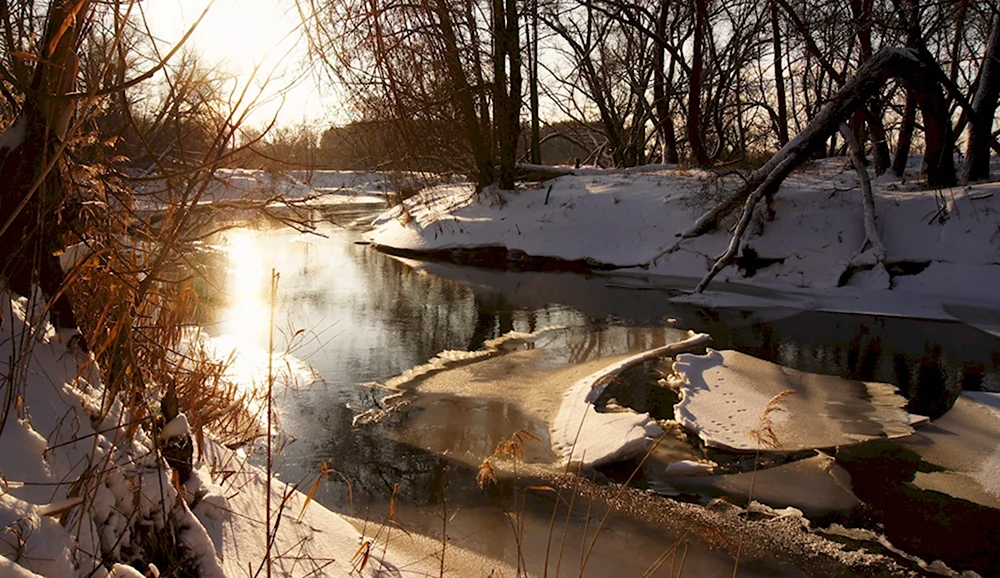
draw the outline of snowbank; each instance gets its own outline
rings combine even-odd
[[[9,402],[3,412],[0,459],[0,575],[23,577],[125,577],[146,575],[154,558],[164,551],[150,548],[159,540],[175,538],[180,542],[167,549],[192,571],[203,577],[241,576],[265,558],[267,475],[238,455],[206,439],[206,449],[188,482],[181,487],[158,455],[154,441],[115,400],[109,403],[91,357],[66,350],[46,323],[32,324],[25,319],[44,318],[41,311],[26,311],[26,299],[12,299],[4,292],[0,341],[0,392]],[[348,522],[313,502],[300,517],[306,497],[283,483],[271,480],[272,507],[279,524],[272,551],[276,575],[350,575],[357,564],[351,561],[364,539]],[[382,547],[375,548],[363,574],[425,575],[428,570],[420,560],[406,559],[404,563],[381,559]],[[160,430],[161,443],[189,432],[183,414]]]
[[[874,181],[877,221],[886,250],[885,262],[865,271],[851,266],[864,239],[861,202],[856,175],[845,159],[828,159],[789,177],[772,205],[777,216],[750,235],[740,263],[724,270],[709,288],[718,292],[734,282],[809,296],[797,304],[807,308],[877,312],[947,318],[941,304],[962,303],[1000,309],[1000,299],[994,289],[1000,281],[1000,235],[996,235],[1000,206],[1000,183],[981,184],[941,191],[920,190],[912,173],[904,179],[882,176]],[[429,189],[379,216],[367,238],[378,247],[409,251],[433,251],[481,247],[504,247],[509,251],[626,268],[639,266],[648,273],[664,276],[664,286],[677,284],[665,277],[699,280],[730,241],[726,230],[678,242],[680,233],[739,184],[735,179],[717,179],[709,173],[652,166],[630,171],[598,171],[562,176],[538,187],[516,192],[487,191],[476,194],[470,185],[450,185]]]

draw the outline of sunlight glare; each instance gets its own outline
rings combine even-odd
[[[220,312],[222,319],[220,326],[221,341],[235,350],[235,358],[233,366],[230,370],[241,383],[247,383],[260,376],[262,368],[266,373],[267,347],[267,336],[269,325],[269,296],[266,289],[267,272],[263,269],[261,252],[251,231],[244,229],[235,229],[227,235],[228,266],[226,284],[228,300],[227,306]]]
[[[301,63],[305,54],[297,28],[300,24],[293,5],[288,2],[266,2],[262,0],[216,0],[184,48],[200,55],[205,66],[219,66],[228,73],[235,75],[239,85],[260,86],[272,77],[262,95],[265,102],[250,115],[254,124],[267,123],[281,106],[281,117],[288,122],[295,122],[318,115],[320,109],[316,84],[307,78],[300,78]],[[208,0],[160,0],[143,7],[146,18],[156,37],[162,40],[161,48],[166,49],[178,41],[208,5]],[[318,114],[309,114],[310,109],[315,109]],[[258,64],[260,68],[255,76],[254,69]]]

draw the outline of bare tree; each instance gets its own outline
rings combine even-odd
[[[24,104],[13,123],[0,137],[0,180],[6,184],[0,200],[0,256],[3,274],[13,291],[29,296],[33,279],[37,278],[44,293],[55,300],[51,307],[52,320],[57,329],[72,330],[78,326],[68,296],[61,292],[63,276],[56,253],[63,249],[63,214],[67,193],[65,158],[64,153],[71,135],[69,129],[77,97],[68,96],[75,91],[79,62],[78,51],[91,15],[90,1],[63,0],[51,5],[38,49],[40,53],[29,85],[24,88]],[[13,31],[7,28],[7,46],[14,46]],[[16,86],[17,78],[12,75],[6,79]]]
[[[520,40],[520,11],[515,0],[490,0],[489,4],[468,0],[425,0],[417,3],[401,0],[355,0],[349,1],[299,0],[298,4],[313,55],[326,73],[345,86],[358,121],[383,123],[397,131],[401,157],[412,163],[414,155],[437,155],[437,161],[450,160],[454,170],[469,173],[480,187],[495,183],[512,189],[522,98],[522,48]]]
[[[967,181],[989,179],[989,168],[990,146],[994,138],[993,133],[994,120],[1000,94],[1000,6],[993,16],[989,36],[979,73],[979,80],[972,103],[973,112],[968,124],[968,139],[965,164],[963,168],[963,178]]]

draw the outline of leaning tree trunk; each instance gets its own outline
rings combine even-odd
[[[463,122],[468,142],[472,152],[475,165],[475,177],[479,188],[495,181],[494,157],[491,150],[489,137],[478,113],[475,100],[476,91],[470,85],[461,61],[461,51],[451,16],[449,4],[444,0],[437,0],[432,10],[438,17],[445,65],[449,80],[454,88],[452,95]]]
[[[769,4],[772,32],[775,89],[777,105],[777,126],[779,146],[784,146],[789,142],[788,126],[788,117],[783,68],[784,62],[782,47],[782,38],[778,7],[775,0],[771,0]]]
[[[928,185],[932,187],[947,187],[956,185],[956,174],[951,152],[954,142],[943,95],[935,72],[921,61],[916,51],[902,48],[885,48],[880,51],[841,87],[833,99],[821,109],[806,128],[762,166],[751,174],[743,187],[728,199],[698,219],[694,225],[682,234],[683,238],[695,237],[717,228],[721,220],[747,201],[751,194],[765,183],[772,172],[782,171],[781,180],[823,146],[828,139],[839,131],[839,125],[858,109],[890,79],[898,78],[914,91],[924,119]]]
[[[697,290],[702,291],[716,274],[735,259],[757,202],[776,193],[784,179],[797,167],[804,162],[832,136],[840,130],[842,124],[891,78],[898,78],[914,91],[925,120],[925,131],[928,185],[935,187],[955,186],[956,176],[951,152],[954,141],[943,95],[934,71],[921,61],[916,51],[902,48],[888,48],[881,50],[859,70],[858,74],[843,85],[833,100],[826,104],[806,128],[759,169],[752,173],[743,188],[727,200],[701,217],[689,230],[682,234],[682,239],[697,236],[717,227],[722,218],[742,204],[743,211],[728,248],[698,286]],[[675,251],[679,243],[664,253]]]
[[[882,262],[885,256],[885,250],[876,228],[874,200],[870,179],[866,169],[863,149],[850,128],[846,123],[841,123],[840,132],[848,145],[854,167],[857,173],[862,195],[862,201],[865,238],[861,245],[851,260],[851,266],[875,265]]]

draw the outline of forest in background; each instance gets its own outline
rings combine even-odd
[[[849,81],[874,65],[880,52],[895,48],[908,49],[922,68],[917,79],[897,63],[879,73],[878,84],[845,114],[856,139],[864,146],[878,173],[891,169],[900,175],[910,152],[924,152],[927,141],[966,157],[965,178],[987,178],[984,161],[997,144],[993,128],[997,101],[998,3],[963,0],[654,0],[634,2],[611,0],[493,0],[489,2],[438,0],[416,3],[393,0],[336,1],[298,0],[316,70],[341,86],[354,121],[316,135],[308,129],[279,131],[259,147],[278,160],[311,163],[323,168],[419,168],[469,174],[481,184],[497,181],[509,189],[508,173],[516,162],[567,164],[576,161],[606,167],[625,167],[651,163],[681,163],[705,168],[735,164],[754,167],[806,128]],[[847,142],[835,133],[815,155],[847,154]],[[932,99],[935,119],[928,124],[924,102]]]

